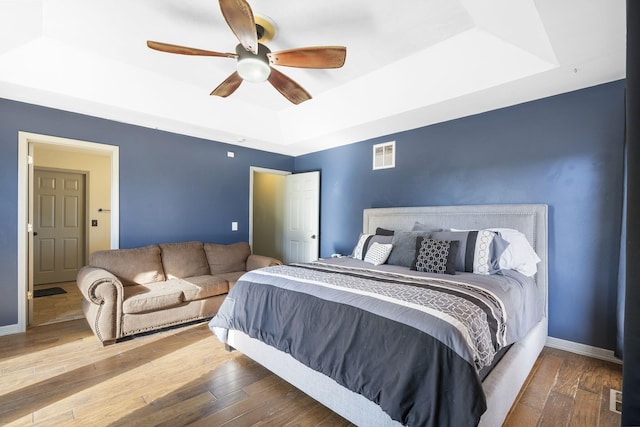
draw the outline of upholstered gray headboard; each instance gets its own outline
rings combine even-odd
[[[395,230],[411,230],[416,221],[423,223],[430,229],[481,229],[498,227],[515,229],[521,231],[527,238],[542,261],[538,265],[538,271],[536,275],[536,281],[547,293],[548,285],[548,210],[547,205],[539,204],[511,204],[507,205],[477,205],[377,208],[365,209],[363,215],[363,232],[374,234],[377,227]]]

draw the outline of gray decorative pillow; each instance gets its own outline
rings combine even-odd
[[[494,274],[500,270],[499,261],[502,253],[509,244],[496,233],[488,230],[476,230],[474,231],[440,231],[432,233],[431,238],[438,240],[459,241],[459,246],[455,266],[456,271],[468,272],[485,275]]]
[[[389,236],[393,236],[394,234],[394,230],[385,229],[377,226],[375,235]]]
[[[458,241],[450,241],[434,240],[422,237],[418,237],[416,241],[416,256],[411,266],[411,270],[430,273],[455,275],[455,261],[458,250]]]
[[[410,232],[396,231],[391,242],[394,245],[386,264],[405,266],[410,268],[415,257],[416,249],[416,237],[429,237],[431,233],[426,231],[412,231]]]

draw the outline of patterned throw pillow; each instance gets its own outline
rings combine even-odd
[[[411,266],[411,270],[423,272],[442,274],[448,274],[455,275],[455,264],[458,248],[458,241],[450,241],[434,240],[422,237],[416,238],[416,255],[414,261]]]
[[[375,241],[369,248],[365,256],[364,261],[372,264],[377,266],[385,263],[388,257],[391,252],[393,245],[391,244],[382,244]]]

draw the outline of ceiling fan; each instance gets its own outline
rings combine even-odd
[[[324,46],[306,47],[274,52],[260,42],[269,42],[275,34],[275,25],[269,19],[259,16],[255,18],[250,6],[246,0],[219,0],[221,11],[228,25],[240,42],[235,49],[237,53],[223,53],[148,40],[146,46],[156,50],[176,54],[233,58],[237,60],[237,68],[231,75],[212,91],[211,95],[226,97],[230,95],[239,87],[243,80],[254,82],[261,82],[268,80],[282,95],[295,105],[310,99],[311,95],[296,82],[271,66],[275,65],[304,68],[326,69],[343,67],[346,56],[346,47],[338,46]]]

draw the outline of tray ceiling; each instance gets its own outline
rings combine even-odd
[[[0,0],[0,97],[17,100],[223,142],[292,155],[303,154],[625,78],[625,4],[624,0],[405,0],[401,2],[324,0],[320,2],[295,2],[280,0],[249,0],[254,13],[268,16],[277,23],[277,37],[267,45],[274,51],[313,45],[347,45],[347,59],[344,68],[332,70],[311,70],[277,67],[311,93],[313,99],[295,107],[267,83],[245,83],[229,98],[212,97],[208,94],[236,68],[234,59],[173,55],[147,49],[147,39],[224,52],[233,52],[237,41],[227,26],[215,0]]]

